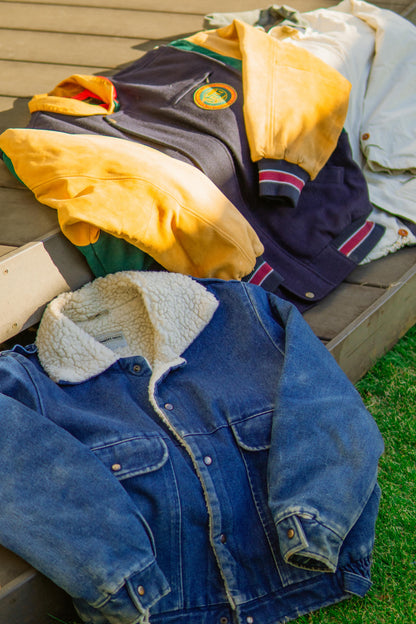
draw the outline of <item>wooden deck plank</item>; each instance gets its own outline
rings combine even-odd
[[[202,28],[201,16],[186,13],[164,12],[158,12],[156,20],[154,11],[135,10],[81,6],[57,5],[52,4],[44,5],[29,3],[0,2],[0,23],[2,28],[8,28],[18,30],[44,31],[79,34],[86,34],[91,36],[100,35],[154,39],[179,36],[184,33],[191,33]]]
[[[358,267],[350,274],[346,280],[347,283],[357,284],[387,288],[399,281],[405,272],[412,268],[416,263],[416,247],[407,247],[396,253],[390,254],[376,261],[365,264]]]
[[[0,245],[22,246],[31,241],[39,240],[49,231],[57,229],[58,225],[56,211],[47,206],[39,203],[35,198],[32,192],[21,185],[21,188],[0,189],[0,193],[2,209],[0,212]]]
[[[51,620],[48,614],[53,614],[56,621],[75,621],[75,612],[69,597],[64,592],[45,577],[32,568],[29,568],[0,588],[0,623],[5,624],[50,624]]]
[[[389,287],[370,307],[365,310],[328,343],[327,347],[351,381],[355,382],[363,376],[375,362],[391,348],[415,323],[416,319],[416,264],[403,274],[399,281]]]
[[[2,256],[17,250],[17,247],[15,246],[4,245],[0,244],[0,256]],[[1,580],[0,582],[1,584]]]
[[[0,28],[0,59],[10,61],[28,61],[28,49],[32,50],[29,57],[31,62],[51,64],[51,49],[55,50],[54,64],[63,65],[75,65],[80,68],[94,66],[99,67],[112,68],[132,62],[141,55],[140,45],[144,45],[148,39],[121,37],[96,36],[62,33],[53,33],[41,31],[26,31]]]
[[[2,313],[0,317],[0,341],[5,341],[39,321],[46,304],[59,293],[77,288],[93,278],[85,260],[79,251],[65,239],[59,231],[55,230],[48,235],[43,237],[41,241],[31,242],[22,246],[18,250],[0,257],[0,297]]]
[[[0,74],[2,79],[1,96],[18,97],[31,97],[33,94],[47,92],[63,79],[74,73],[74,65],[63,65],[48,63],[37,63],[27,62],[5,61],[0,61]],[[81,73],[90,74],[103,74],[108,72],[108,68],[92,66],[84,66]]]
[[[0,588],[4,586],[29,568],[29,564],[7,549],[0,545]]]
[[[303,316],[316,334],[322,341],[327,342],[334,338],[347,326],[381,296],[384,294],[385,289],[357,284],[342,283],[320,303],[306,312]]]
[[[29,121],[30,117],[28,106],[28,102],[30,98],[18,98],[10,96],[0,96],[0,132],[2,132],[8,128],[13,127],[25,127]],[[0,187],[1,185],[2,175],[0,170]],[[0,163],[1,167],[2,170],[2,163]]]
[[[257,1],[249,0],[176,0],[174,4],[169,0],[133,0],[54,0],[53,5],[60,5],[87,6],[102,8],[111,8],[152,11],[154,13],[161,13],[171,12],[174,5],[174,11],[179,13],[204,15],[212,12],[229,11],[242,11],[251,10],[256,8],[270,6],[266,3],[261,4]],[[295,4],[298,11],[306,11],[311,10],[317,7],[317,0],[296,0]],[[329,7],[335,3],[330,0],[324,0],[318,4],[323,7]],[[31,0],[31,4],[48,4],[43,0]],[[292,6],[291,2],[288,6]]]

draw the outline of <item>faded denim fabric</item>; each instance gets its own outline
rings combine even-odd
[[[0,543],[22,556],[71,595],[82,618],[90,624],[132,624],[149,621],[153,624],[276,624],[356,594],[363,596],[370,587],[370,562],[378,506],[377,463],[384,446],[377,426],[351,383],[293,305],[258,287],[238,282],[206,279],[199,281],[220,303],[211,320],[183,353],[184,363],[174,364],[149,391],[150,366],[142,356],[120,358],[104,372],[81,383],[54,382],[44,373],[34,346],[1,353],[0,362]]]

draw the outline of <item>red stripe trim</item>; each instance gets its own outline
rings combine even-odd
[[[84,100],[90,97],[92,97],[96,99],[100,99],[98,96],[91,91],[87,89],[84,89],[84,90],[77,94],[71,97],[74,99],[80,100]]]
[[[255,272],[251,278],[250,277],[249,283],[252,283],[256,285],[260,285],[273,270],[271,266],[265,262],[260,265],[260,266]]]
[[[370,234],[374,227],[374,222],[368,221],[348,239],[342,245],[339,249],[340,252],[347,256],[351,254],[367,237]]]
[[[84,90],[77,94],[73,96],[71,96],[72,98],[77,100],[84,101],[88,99],[89,98],[99,101],[101,106],[102,106],[108,110],[110,105],[111,104],[108,104],[103,100],[98,95],[87,89],[84,89]]]
[[[259,182],[274,182],[286,184],[289,184],[296,187],[301,191],[303,188],[305,183],[302,179],[292,174],[285,172],[273,170],[259,170]]]

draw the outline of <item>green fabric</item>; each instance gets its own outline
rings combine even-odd
[[[184,39],[172,41],[169,45],[185,51],[189,51],[196,52],[215,59],[223,63],[241,71],[242,67],[242,62],[241,60],[219,54],[208,49],[197,45],[190,42]]]
[[[23,184],[25,184],[23,182],[16,173],[12,162],[8,156],[3,152],[2,153],[2,157],[9,171]]]
[[[109,273],[127,270],[148,270],[157,266],[154,260],[148,255],[133,245],[127,242],[123,239],[117,238],[105,232],[101,231],[97,242],[84,246],[77,247],[84,256],[95,277],[103,277]]]

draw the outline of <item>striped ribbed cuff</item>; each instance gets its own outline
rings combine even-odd
[[[258,161],[259,181],[259,194],[261,198],[273,201],[274,200],[283,199],[293,207],[296,207],[301,192],[305,184],[310,178],[309,174],[303,169],[297,165],[281,160],[263,159]]]

